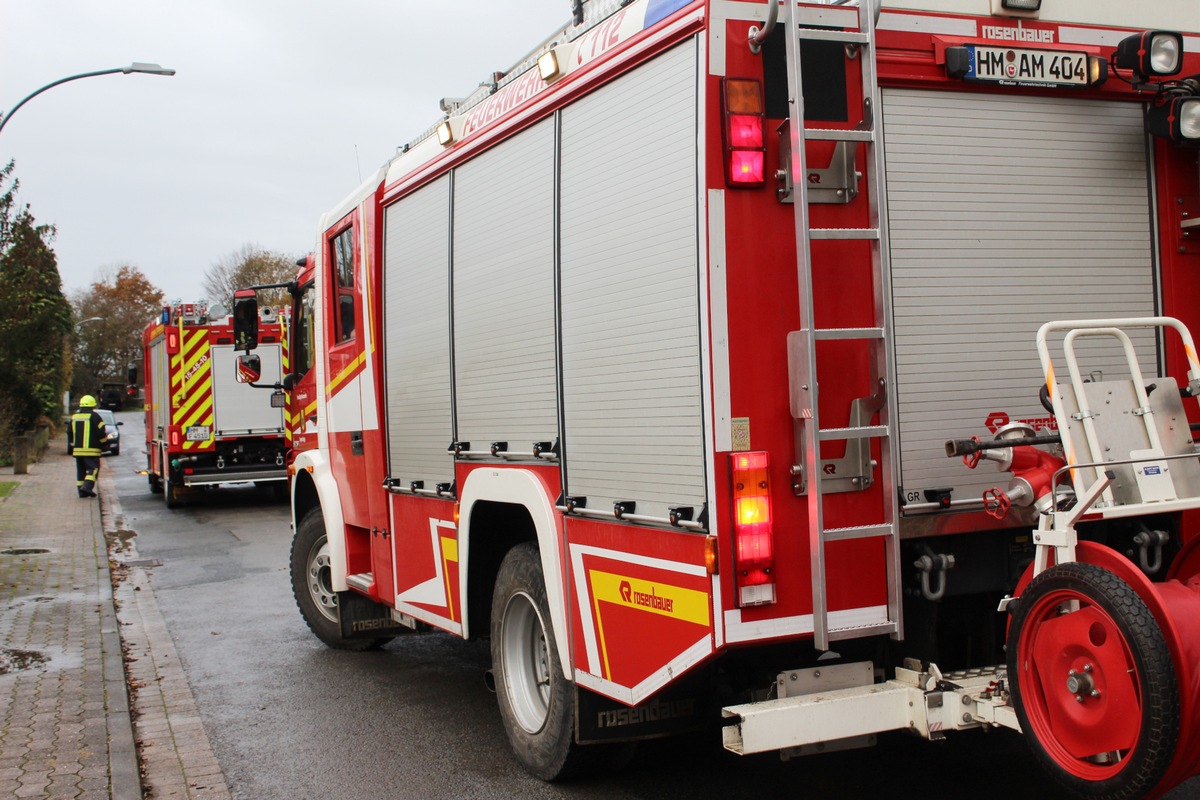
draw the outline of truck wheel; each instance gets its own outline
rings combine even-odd
[[[299,523],[292,545],[290,570],[293,593],[302,616],[317,638],[331,648],[358,651],[375,649],[390,641],[392,637],[368,639],[347,639],[342,637],[339,623],[338,594],[332,588],[330,551],[321,510],[317,508],[308,512]]]
[[[169,469],[164,471],[162,478],[162,489],[166,506],[169,509],[176,509],[180,504],[180,496],[174,482],[171,481]]]
[[[574,709],[573,684],[564,677],[550,620],[542,567],[538,550],[532,543],[524,543],[511,549],[501,564],[493,595],[491,627],[491,658],[499,708],[514,753],[525,768],[539,778],[550,781],[567,778],[582,771],[588,749],[574,742]]]
[[[1110,571],[1090,564],[1073,562],[1052,567],[1036,577],[1017,601],[1008,636],[1008,675],[1018,719],[1038,761],[1061,783],[1078,796],[1119,799],[1144,797],[1160,782],[1174,757],[1180,729],[1179,691],[1170,652],[1155,618],[1133,588]]]
[[[153,494],[160,494],[163,492],[161,478],[154,473],[148,448],[147,451],[146,463],[147,461],[146,473],[150,489]]]

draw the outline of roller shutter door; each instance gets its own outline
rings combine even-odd
[[[1008,478],[986,465],[973,472],[944,454],[944,440],[986,434],[988,422],[1048,418],[1036,395],[1043,379],[1035,345],[1037,327],[1053,319],[1152,315],[1157,311],[1146,157],[1140,105],[1055,96],[1043,97],[892,89],[883,94],[903,492],[909,500],[929,489],[953,489],[953,500],[979,498],[983,488],[1007,484]],[[1154,338],[1135,337],[1146,370],[1154,368]],[[1114,360],[1098,353],[1090,363],[1121,378]]]
[[[563,378],[567,487],[572,495],[588,497],[588,508],[610,510],[614,500],[636,500],[638,513],[666,517],[669,506],[701,506],[704,502],[704,446],[701,398],[699,298],[698,294],[697,55],[695,42],[687,42],[567,108],[562,114],[561,177],[561,283]]]
[[[384,332],[390,477],[402,485],[421,480],[427,489],[454,480],[454,464],[446,449],[453,438],[450,369],[449,290],[449,178],[443,177],[385,210]]]
[[[454,186],[454,255],[453,272],[455,400],[458,440],[471,442],[473,449],[486,450],[491,442],[508,441],[510,451],[530,451],[534,442],[554,442],[558,432],[553,239],[555,142],[552,121],[544,121],[456,170]]]

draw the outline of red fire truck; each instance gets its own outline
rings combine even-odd
[[[286,319],[266,308],[261,311],[257,373],[246,375],[246,369],[236,369],[232,318],[220,309],[198,304],[179,304],[163,308],[161,316],[150,323],[143,332],[143,366],[146,425],[147,474],[151,491],[163,494],[168,508],[175,508],[188,493],[224,483],[274,483],[282,493],[287,484],[286,461],[288,449],[281,394],[276,402],[245,384],[249,381],[277,382],[287,369]]]
[[[909,729],[934,740],[961,728],[1019,729],[1052,775],[1081,796],[1120,798],[1163,793],[1200,769],[1199,463],[1190,428],[1200,376],[1192,339],[1200,281],[1200,44],[1193,0],[1136,5],[1112,0],[903,0],[861,4],[709,0],[592,0],[529,56],[464,99],[443,101],[443,118],[322,219],[315,254],[297,280],[292,374],[292,583],[303,618],[325,644],[357,650],[430,628],[489,641],[500,712],[518,760],[543,779],[563,778],[612,745],[723,717],[724,745],[738,754],[864,745],[882,730]]]

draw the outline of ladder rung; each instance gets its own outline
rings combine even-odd
[[[895,535],[895,526],[885,523],[878,524],[826,529],[823,532],[823,538],[826,542],[879,537]]]
[[[839,328],[817,329],[813,331],[814,337],[817,341],[836,340],[882,339],[884,334],[883,329],[878,327],[871,328]]]
[[[814,228],[809,231],[812,240],[879,240],[879,230],[874,228]]]
[[[838,141],[871,142],[875,141],[875,132],[871,130],[830,129],[824,128],[805,128],[804,133],[805,138],[809,140]]]
[[[887,426],[874,426],[832,428],[820,429],[819,434],[819,441],[837,441],[857,439],[884,437],[890,433]]]
[[[833,41],[846,43],[869,44],[869,39],[867,35],[858,31],[852,32],[807,28],[797,28],[797,37],[803,40],[812,40]]]

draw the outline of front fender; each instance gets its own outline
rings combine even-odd
[[[331,558],[331,586],[336,591],[348,591],[346,582],[347,564],[344,521],[338,488],[331,471],[329,461],[318,448],[299,453],[293,463],[297,478],[301,472],[308,473],[316,491],[319,506],[322,511]],[[295,515],[295,505],[293,497],[292,510],[293,530],[297,530],[299,521]]]

